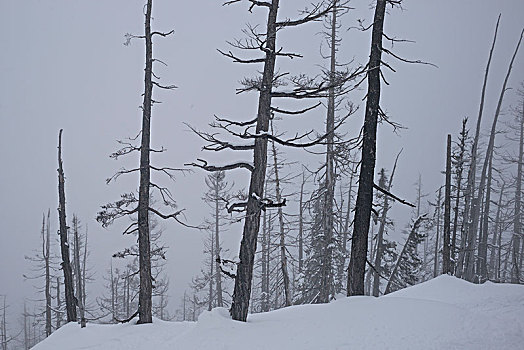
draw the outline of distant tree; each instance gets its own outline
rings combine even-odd
[[[379,296],[380,278],[382,278],[383,270],[387,268],[387,266],[383,266],[384,251],[388,251],[390,256],[392,254],[391,250],[392,242],[387,241],[385,238],[386,229],[389,224],[387,215],[390,208],[389,199],[388,195],[380,194],[382,196],[383,202],[382,208],[380,214],[380,221],[376,241],[376,250],[374,262],[373,277],[373,288],[372,295],[377,297]],[[389,180],[389,182],[385,173],[385,169],[381,169],[379,176],[379,186],[382,188],[387,188],[387,192],[391,192],[393,180],[400,152],[399,152],[396,158]]]
[[[388,281],[384,294],[388,294],[394,291],[416,284],[420,281],[420,269],[422,265],[422,260],[417,252],[417,247],[424,239],[423,235],[419,234],[418,231],[423,220],[425,220],[425,215],[417,218],[412,224],[402,250],[398,256],[397,261],[393,268]]]
[[[85,299],[84,295],[85,291],[84,285],[85,281],[83,272],[81,268],[81,248],[79,228],[80,223],[78,217],[74,214],[72,222],[73,226],[74,246],[73,255],[75,275],[76,285],[76,302],[80,319],[81,328],[86,327],[85,308]]]
[[[443,274],[451,274],[452,271],[451,266],[451,250],[454,250],[454,247],[451,247],[451,224],[450,220],[451,216],[451,134],[447,134],[447,140],[446,173],[445,171],[446,179],[445,185],[444,208],[444,229],[443,258]]]

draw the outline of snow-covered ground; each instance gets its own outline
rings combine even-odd
[[[309,305],[295,306],[262,314],[250,315],[247,323],[232,321],[226,309],[216,309],[202,314],[197,322],[165,322],[158,320],[149,325],[100,325],[90,324],[83,330],[76,324],[66,325],[33,349],[39,350],[86,349],[175,349],[186,350],[209,349],[217,350],[294,349],[374,349],[524,349],[524,286],[488,283],[476,285],[448,276],[441,276],[430,281],[380,298],[368,297],[343,298],[326,305]]]

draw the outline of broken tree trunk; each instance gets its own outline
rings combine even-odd
[[[76,321],[77,318],[74,292],[72,271],[69,254],[68,234],[67,232],[68,228],[66,220],[65,199],[65,180],[62,162],[61,152],[62,128],[59,132],[58,155],[58,175],[59,209],[58,207],[60,228],[59,233],[60,237],[61,253],[62,261],[61,265],[64,275],[65,294],[66,308],[67,322]]]

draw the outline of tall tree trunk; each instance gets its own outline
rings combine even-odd
[[[55,314],[56,320],[56,329],[58,329],[61,327],[62,313],[60,309],[61,309],[60,289],[60,279],[58,276],[56,279],[57,286],[56,284],[56,297],[57,305]]]
[[[251,175],[243,234],[240,249],[239,258],[231,307],[230,312],[233,319],[245,322],[248,314],[254,263],[260,220],[261,207],[259,202],[263,195],[267,161],[267,138],[255,138],[254,147],[254,168]],[[266,55],[263,74],[261,83],[255,134],[267,133],[271,111],[271,93],[274,75],[276,56],[276,35],[277,31],[276,24],[279,4],[279,0],[272,0],[269,9],[265,50]]]
[[[58,207],[59,215],[60,228],[59,232],[60,236],[61,252],[62,261],[61,266],[64,274],[65,294],[66,308],[67,322],[76,321],[77,316],[76,311],[73,282],[72,270],[69,257],[68,230],[66,219],[65,196],[65,180],[62,163],[61,151],[62,129],[59,132],[58,157],[58,178],[59,208]]]
[[[470,205],[472,210],[474,203],[476,180],[477,154],[478,144],[480,133],[480,129],[484,106],[485,95],[489,71],[497,36],[500,19],[500,14],[499,14],[491,47],[485,72],[483,85],[482,89],[478,116],[474,140],[473,141],[471,157],[471,161],[468,173],[468,178],[466,187],[465,198],[466,203],[464,215],[464,222],[468,223],[463,228],[463,232],[457,272],[457,276],[461,277],[467,267],[472,260],[472,256],[474,252],[470,250],[470,242],[474,243],[475,239],[472,227],[470,215]]]
[[[46,338],[52,333],[52,311],[51,306],[52,301],[51,292],[50,259],[50,210],[48,210],[47,221],[47,225],[45,229],[45,236],[44,233],[44,227],[45,217],[43,217],[42,235],[43,243],[43,255],[45,267],[45,298],[46,302],[45,313],[45,324]]]
[[[304,199],[303,201],[305,180],[304,169],[302,175],[302,180],[300,189],[299,208],[299,213],[298,244],[298,266],[299,274],[302,274],[303,270],[303,255],[304,251],[303,238],[303,229],[304,223],[303,225],[304,213]]]
[[[437,277],[439,273],[439,255],[438,253],[439,249],[440,227],[441,205],[441,187],[439,190],[437,202],[437,215],[436,236],[435,242],[434,257],[434,262],[433,277]]]
[[[522,40],[523,31],[520,36],[517,46],[510,62],[500,95],[494,117],[487,149],[480,180],[478,195],[474,199],[472,206],[471,225],[471,230],[468,234],[468,244],[466,277],[469,281],[473,281],[475,277],[474,268],[474,250],[480,213],[480,202],[484,196],[484,192],[485,188],[487,171],[489,160],[493,153],[494,147],[494,143],[496,132],[496,128],[505,92],[506,92],[506,86],[510,76],[513,64]]]
[[[502,201],[505,187],[505,183],[503,181],[500,191],[496,214],[495,218],[494,233],[492,240],[491,248],[490,261],[489,265],[490,267],[490,278],[494,280],[498,280],[499,276],[498,272],[499,270],[499,263],[497,260],[497,249],[500,253],[500,248],[499,237],[502,233],[501,221],[501,213]]]
[[[351,253],[348,275],[347,292],[348,296],[364,294],[364,279],[368,245],[368,236],[373,196],[374,175],[376,155],[376,136],[380,97],[380,74],[384,18],[387,0],[377,0],[373,24],[370,60],[368,64],[368,88],[363,133],[361,166],[355,214]]]
[[[284,289],[285,297],[285,306],[291,306],[291,299],[290,282],[287,265],[287,260],[285,238],[285,231],[283,214],[282,207],[278,207],[277,211],[279,223],[280,236],[279,237],[280,254],[281,270],[283,278]],[[274,142],[272,142],[272,149],[274,165],[275,183],[276,199],[279,204],[282,200],[282,198],[280,186],[280,182],[278,170],[278,165],[276,148]]]
[[[208,311],[211,311],[213,307],[213,302],[214,294],[213,296],[214,271],[215,261],[214,263],[215,257],[215,248],[214,250],[215,242],[214,237],[215,236],[211,235],[210,260],[210,275],[209,282],[208,303]]]
[[[138,210],[138,232],[139,254],[139,274],[140,280],[138,313],[139,317],[138,323],[152,323],[152,280],[151,269],[150,246],[149,209],[150,173],[150,133],[151,119],[152,97],[152,65],[153,61],[152,50],[151,22],[152,4],[152,0],[148,0],[146,5],[145,22],[145,61],[144,94],[141,138],[140,159],[140,176]]]
[[[215,267],[216,272],[215,279],[216,287],[217,307],[223,307],[223,300],[221,279],[220,266],[220,257],[221,253],[219,233],[220,222],[219,211],[219,185],[218,180],[215,185],[215,240],[214,238],[215,244],[215,248],[216,260],[215,258],[216,269]]]
[[[447,146],[446,169],[446,182],[445,186],[444,213],[444,228],[443,263],[443,274],[449,274],[452,272],[451,265],[451,249],[450,245],[451,237],[450,227],[451,205],[451,136],[452,135],[448,134],[447,139]]]
[[[86,327],[86,322],[84,312],[83,297],[82,293],[83,289],[82,284],[82,275],[80,265],[80,241],[78,229],[78,218],[73,215],[74,251],[74,259],[75,269],[77,274],[76,278],[77,286],[76,284],[77,293],[76,298],[79,312],[81,328]]]
[[[389,210],[389,197],[386,195],[384,195],[383,209],[382,210],[380,224],[377,236],[377,247],[375,255],[374,267],[373,276],[373,288],[372,295],[378,298],[380,291],[380,276],[383,254],[383,240],[385,229],[387,222],[387,214]],[[387,191],[390,193],[398,159],[400,152],[396,158],[387,187]]]
[[[520,236],[522,234],[521,219],[522,215],[521,210],[522,176],[522,166],[524,151],[524,102],[523,100],[522,113],[520,123],[520,131],[519,156],[517,164],[517,176],[515,198],[515,204],[514,223],[513,227],[514,231],[513,238],[512,256],[511,279],[511,283],[520,283],[520,269],[519,258]]]
[[[462,176],[464,168],[464,157],[466,146],[467,131],[466,128],[467,123],[467,119],[465,118],[462,123],[462,129],[460,134],[459,151],[458,157],[456,161],[457,162],[456,179],[457,177],[456,192],[455,204],[454,211],[454,217],[452,235],[451,248],[452,246],[451,255],[452,271],[455,275],[457,272],[457,248],[456,244],[458,225],[459,210],[462,186]],[[462,227],[465,224],[464,219],[462,219]]]
[[[335,293],[332,286],[333,276],[333,235],[334,231],[333,226],[333,209],[335,185],[334,160],[334,139],[335,117],[335,90],[334,88],[336,76],[336,50],[337,40],[336,36],[337,16],[337,1],[335,1],[332,9],[330,41],[331,50],[330,55],[330,67],[329,78],[331,86],[328,91],[328,101],[326,123],[326,151],[324,200],[322,214],[322,227],[324,247],[323,261],[321,265],[320,294],[318,298],[320,302],[325,303],[329,302],[330,296]]]
[[[479,243],[478,263],[477,270],[481,281],[485,281],[488,277],[487,264],[487,256],[489,224],[489,219],[491,199],[492,168],[493,154],[492,154],[489,160],[488,169],[486,189],[486,194],[484,202],[484,206],[482,220],[482,228]]]
[[[267,219],[267,214],[264,210],[263,217],[262,245],[262,261],[261,292],[261,311],[265,312],[269,311],[269,249]]]

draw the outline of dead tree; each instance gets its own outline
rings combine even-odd
[[[59,205],[58,210],[60,227],[59,231],[60,239],[62,261],[61,265],[64,275],[65,294],[66,308],[67,322],[76,321],[77,317],[76,312],[76,305],[75,301],[72,271],[69,254],[68,233],[68,228],[66,220],[65,193],[65,180],[62,162],[61,152],[62,128],[59,132],[58,155],[58,183]]]
[[[371,50],[369,62],[366,67],[368,86],[366,98],[365,118],[362,134],[361,158],[359,180],[355,210],[350,262],[348,269],[347,296],[364,295],[364,281],[368,250],[368,237],[372,207],[374,183],[374,178],[376,155],[376,135],[379,115],[386,117],[380,107],[381,78],[382,74],[381,68],[383,64],[388,67],[382,60],[382,53],[390,53],[393,57],[400,58],[382,46],[382,40],[384,36],[384,22],[387,4],[400,5],[401,1],[383,0],[377,0],[372,28]]]
[[[79,220],[74,214],[72,222],[73,224],[74,246],[74,250],[73,254],[75,267],[76,276],[76,301],[78,308],[80,319],[81,328],[87,327],[86,326],[85,311],[85,307],[84,303],[85,299],[83,295],[84,290],[83,285],[83,276],[80,261],[80,249],[79,226]]]
[[[478,116],[477,121],[475,135],[473,141],[471,155],[471,161],[469,167],[465,195],[465,203],[464,220],[467,224],[463,226],[463,232],[458,264],[456,273],[458,277],[463,277],[465,266],[470,259],[470,253],[468,243],[473,235],[470,217],[471,206],[473,205],[476,183],[476,175],[478,148],[478,144],[479,140],[481,123],[484,107],[485,94],[486,90],[489,71],[497,36],[500,19],[500,15],[499,14],[495,30],[494,35],[486,67],[482,89]]]
[[[384,196],[383,206],[380,219],[380,223],[377,235],[377,246],[375,256],[374,266],[373,273],[373,286],[372,295],[378,298],[380,290],[379,288],[380,286],[381,270],[383,254],[384,250],[383,241],[386,227],[387,223],[387,214],[390,208],[389,203],[389,197],[385,195]],[[392,187],[393,180],[397,164],[398,159],[402,151],[397,155],[390,177],[389,181],[387,185],[387,191],[390,192]]]
[[[524,34],[524,29],[520,35],[519,40],[509,65],[499,98],[493,121],[481,175],[480,180],[478,194],[473,199],[470,225],[470,232],[468,232],[468,240],[466,265],[466,279],[472,282],[475,278],[474,261],[475,244],[477,240],[477,233],[480,216],[480,209],[481,201],[484,196],[489,162],[494,150],[494,144],[498,119],[501,109],[503,100],[506,90],[506,86],[509,79],[514,61],[517,54]]]
[[[238,93],[254,91],[259,93],[257,117],[248,121],[240,122],[216,117],[212,127],[233,136],[250,142],[243,144],[238,144],[225,140],[215,133],[207,133],[194,130],[207,144],[203,149],[213,151],[220,151],[224,149],[253,152],[253,163],[239,162],[223,166],[213,166],[202,160],[198,163],[188,164],[209,171],[229,170],[241,168],[249,171],[251,175],[248,196],[245,202],[235,203],[228,207],[230,211],[245,211],[245,218],[232,302],[230,313],[234,320],[246,321],[249,308],[255,254],[260,223],[261,212],[267,209],[285,205],[285,201],[276,203],[264,197],[264,187],[267,164],[268,140],[283,146],[303,148],[320,144],[326,140],[327,134],[310,141],[306,139],[314,133],[312,131],[286,139],[279,135],[274,135],[269,132],[269,124],[274,114],[287,115],[297,115],[305,113],[320,105],[320,103],[298,111],[289,111],[272,105],[272,100],[284,98],[299,99],[324,98],[332,84],[309,78],[303,75],[291,76],[287,73],[275,73],[276,57],[297,58],[303,57],[297,53],[286,52],[276,44],[277,33],[283,29],[295,27],[319,20],[331,11],[333,5],[324,6],[324,2],[315,5],[300,18],[296,20],[287,19],[282,21],[278,21],[279,0],[263,1],[246,0],[250,5],[249,10],[264,8],[268,10],[267,24],[265,32],[260,32],[257,27],[249,26],[245,32],[249,37],[245,40],[238,40],[232,43],[234,48],[247,50],[253,52],[262,52],[263,57],[251,58],[242,58],[230,51],[221,53],[235,62],[249,64],[263,64],[262,77],[242,80],[243,87],[237,90]],[[337,77],[337,93],[344,89],[340,87],[357,76],[357,72],[347,72]],[[233,0],[225,3],[226,5],[245,1]],[[291,86],[291,90],[283,90],[287,87]],[[341,124],[335,125],[335,129]]]
[[[521,241],[520,236],[522,233],[522,228],[521,219],[522,221],[521,207],[522,175],[523,177],[522,165],[524,154],[524,100],[523,98],[522,109],[520,118],[520,126],[519,153],[517,165],[517,176],[515,198],[515,207],[513,231],[512,261],[511,268],[511,283],[520,283],[520,272],[519,252]],[[520,259],[524,259],[521,255]],[[524,90],[522,90],[523,94]]]
[[[460,134],[456,153],[453,157],[455,181],[456,183],[455,188],[456,194],[454,206],[454,215],[452,232],[451,245],[452,248],[451,255],[452,273],[457,274],[457,237],[459,213],[459,209],[462,195],[461,196],[463,175],[466,149],[466,143],[468,139],[467,118],[464,118],[462,122],[462,128]],[[461,246],[464,250],[463,242],[464,244],[464,237],[461,237]],[[460,223],[464,228],[465,222],[463,217]],[[465,232],[462,228],[460,232]]]
[[[45,316],[46,324],[45,328],[46,330],[46,338],[52,333],[52,322],[51,305],[52,301],[51,292],[51,285],[50,262],[50,211],[48,209],[46,230],[44,236],[44,227],[45,217],[43,217],[42,234],[42,255],[44,260],[45,268],[45,300],[46,304],[45,309]]]
[[[450,223],[451,209],[451,135],[448,133],[447,138],[446,174],[445,190],[444,207],[444,226],[443,259],[442,263],[443,269],[442,274],[449,274],[452,272],[451,265],[451,231]]]
[[[409,266],[409,259],[408,255],[416,250],[417,245],[421,242],[422,238],[418,232],[421,222],[426,219],[426,215],[421,215],[413,222],[412,226],[402,250],[398,257],[395,265],[390,276],[384,292],[384,294],[390,294],[393,290],[393,286],[396,281],[398,277],[399,270],[404,262]]]
[[[112,224],[114,220],[126,216],[138,215],[138,220],[131,223],[125,230],[125,234],[138,232],[139,258],[139,270],[140,284],[138,309],[137,313],[139,317],[138,323],[152,323],[152,286],[150,229],[149,224],[150,212],[163,219],[173,219],[179,222],[180,209],[170,214],[164,214],[150,205],[150,191],[157,190],[165,206],[173,209],[177,206],[169,190],[151,181],[151,170],[164,174],[173,179],[174,173],[178,169],[167,167],[156,167],[150,164],[150,156],[152,152],[164,152],[164,148],[159,150],[151,148],[151,121],[153,104],[158,102],[153,99],[153,87],[169,90],[176,89],[174,85],[161,85],[153,70],[153,63],[165,63],[153,57],[153,37],[158,36],[165,37],[171,35],[174,31],[166,32],[152,31],[151,27],[152,9],[152,0],[148,0],[145,6],[145,33],[141,36],[126,34],[126,46],[133,39],[145,39],[145,55],[144,88],[142,110],[142,126],[139,134],[128,141],[119,141],[123,147],[110,156],[115,159],[134,152],[140,152],[140,168],[128,169],[122,169],[106,181],[108,183],[122,175],[134,173],[139,173],[139,180],[138,199],[134,192],[123,194],[119,201],[102,206],[102,211],[98,212],[97,220],[105,227]],[[140,147],[132,144],[141,135]]]
[[[290,281],[287,264],[287,250],[285,240],[285,233],[284,216],[283,211],[281,206],[277,208],[279,227],[279,234],[280,262],[283,281],[284,290],[285,298],[285,306],[291,306],[292,297],[290,287]],[[277,203],[281,203],[282,201],[281,185],[279,175],[279,170],[278,163],[276,146],[274,140],[272,143],[272,153],[273,157],[275,189],[276,199]]]

